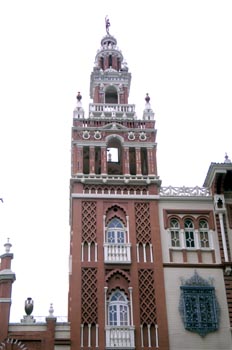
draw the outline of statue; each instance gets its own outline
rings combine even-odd
[[[108,16],[106,16],[105,19],[105,25],[107,34],[110,35],[109,31],[110,23]]]

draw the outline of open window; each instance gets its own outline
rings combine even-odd
[[[108,104],[117,104],[118,102],[118,94],[117,90],[115,86],[111,86],[107,87],[107,88],[105,92],[105,103]]]

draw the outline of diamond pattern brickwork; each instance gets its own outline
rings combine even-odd
[[[95,268],[83,268],[82,271],[82,279],[81,302],[81,306],[82,304],[81,311],[81,323],[84,324],[96,324],[98,323],[98,319],[97,317],[98,313],[98,309],[97,304],[98,306],[97,293],[97,269]]]
[[[154,280],[154,275],[153,270],[149,269],[141,269],[138,271],[139,281],[139,295],[140,301],[139,299],[140,305],[140,323],[143,324],[151,325],[156,323],[156,303],[155,299]]]
[[[150,207],[149,203],[137,202],[139,203],[135,203],[135,213],[136,233],[136,237],[137,243],[143,244],[147,243],[147,244],[151,243],[151,236],[150,215]]]
[[[82,203],[82,241],[89,242],[89,243],[94,242],[96,242],[96,229],[97,225],[96,216],[96,202],[91,201],[87,201]]]

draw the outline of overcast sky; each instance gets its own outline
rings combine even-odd
[[[224,162],[225,151],[232,158],[231,126],[232,106],[231,102],[232,90],[232,0],[155,0],[139,2],[135,1],[41,0],[9,0],[0,2],[0,157],[1,162],[0,177],[0,195],[4,200],[0,205],[0,253],[4,253],[3,245],[9,236],[14,256],[12,267],[17,276],[13,287],[11,321],[20,321],[24,313],[24,301],[28,296],[34,299],[34,315],[48,315],[50,301],[54,303],[55,315],[67,315],[69,232],[69,189],[72,112],[75,107],[77,91],[81,91],[84,110],[88,114],[90,74],[93,68],[95,56],[105,32],[104,18],[108,14],[111,24],[110,33],[115,36],[132,74],[132,81],[129,102],[136,104],[138,117],[142,117],[145,93],[149,93],[156,120],[158,151],[158,173],[164,186],[202,186],[211,162]]]

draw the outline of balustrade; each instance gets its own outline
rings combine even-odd
[[[130,326],[107,326],[106,329],[106,348],[133,348],[135,347],[134,332],[135,332],[134,327]]]
[[[117,244],[105,243],[104,246],[104,262],[107,263],[123,263],[123,264],[127,263],[131,263],[131,244],[127,243],[128,244]]]

